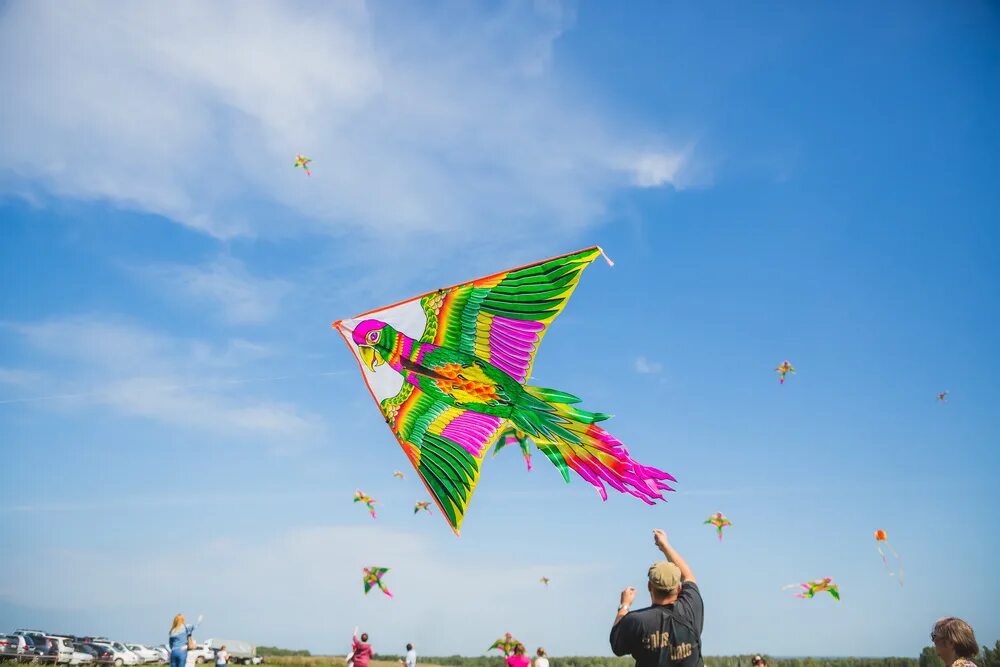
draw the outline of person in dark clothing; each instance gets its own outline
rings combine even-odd
[[[667,559],[653,564],[648,571],[648,588],[652,604],[646,608],[630,611],[637,589],[629,587],[622,591],[619,606],[610,635],[611,649],[618,656],[630,655],[636,660],[636,667],[704,667],[701,644],[704,616],[703,602],[694,574],[686,562],[669,543],[667,536],[661,529],[654,531],[654,543]]]

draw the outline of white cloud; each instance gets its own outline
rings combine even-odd
[[[252,436],[278,441],[285,439],[307,440],[317,437],[324,428],[322,420],[289,404],[240,394],[235,390],[238,384],[224,378],[243,366],[268,355],[265,347],[235,339],[220,347],[197,340],[175,338],[123,323],[80,317],[30,324],[7,324],[7,328],[19,333],[27,343],[51,357],[69,361],[71,365],[65,372],[61,384],[47,387],[52,393],[36,400],[51,399],[51,405],[100,405],[122,415],[149,419],[175,427],[194,429],[222,436]]]
[[[270,321],[277,315],[283,299],[292,288],[289,282],[278,279],[262,279],[250,275],[240,261],[225,256],[200,267],[174,264],[145,267],[139,272],[151,278],[164,293],[173,298],[180,298],[210,305],[212,311],[231,324],[258,324]]]
[[[643,356],[640,356],[635,359],[634,366],[635,371],[641,374],[658,374],[662,373],[663,369],[662,363],[657,362],[650,360]]]
[[[509,4],[483,12],[451,8],[439,14],[401,4],[371,9],[360,0],[302,6],[276,2],[188,2],[164,3],[9,3],[0,16],[0,88],[12,92],[0,102],[0,190],[49,192],[59,196],[106,199],[125,207],[158,213],[215,236],[296,234],[292,220],[308,219],[319,228],[337,234],[360,230],[369,238],[401,242],[410,234],[446,236],[461,229],[461,242],[472,236],[528,237],[541,221],[551,228],[576,228],[599,221],[610,192],[631,182],[644,188],[674,183],[687,158],[666,143],[615,119],[562,82],[551,68],[552,49],[574,18],[560,3]],[[312,178],[290,166],[298,151],[314,158]]]
[[[658,187],[675,182],[677,175],[684,163],[683,157],[679,154],[647,153],[636,157],[629,165],[633,174],[633,181],[636,186],[644,188]]]

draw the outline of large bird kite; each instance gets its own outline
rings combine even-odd
[[[663,498],[662,491],[673,490],[665,481],[676,481],[670,474],[634,461],[623,444],[597,424],[610,416],[573,407],[580,399],[566,392],[527,385],[537,348],[552,321],[564,308],[585,268],[603,252],[594,247],[435,291],[333,324],[357,357],[364,379],[384,418],[454,532],[459,534],[464,515],[476,486],[485,452],[511,429],[530,438],[568,482],[570,468],[593,485],[606,500],[605,483],[650,505]],[[620,331],[623,344],[643,345],[649,333],[640,327]]]

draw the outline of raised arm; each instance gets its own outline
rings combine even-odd
[[[669,543],[666,533],[660,529],[654,529],[654,542],[667,559],[678,567],[681,573],[682,581],[696,582],[694,573],[683,558]]]

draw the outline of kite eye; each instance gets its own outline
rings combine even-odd
[[[378,342],[380,337],[380,332],[377,330],[373,330],[366,335],[366,339],[370,344],[374,344]]]

